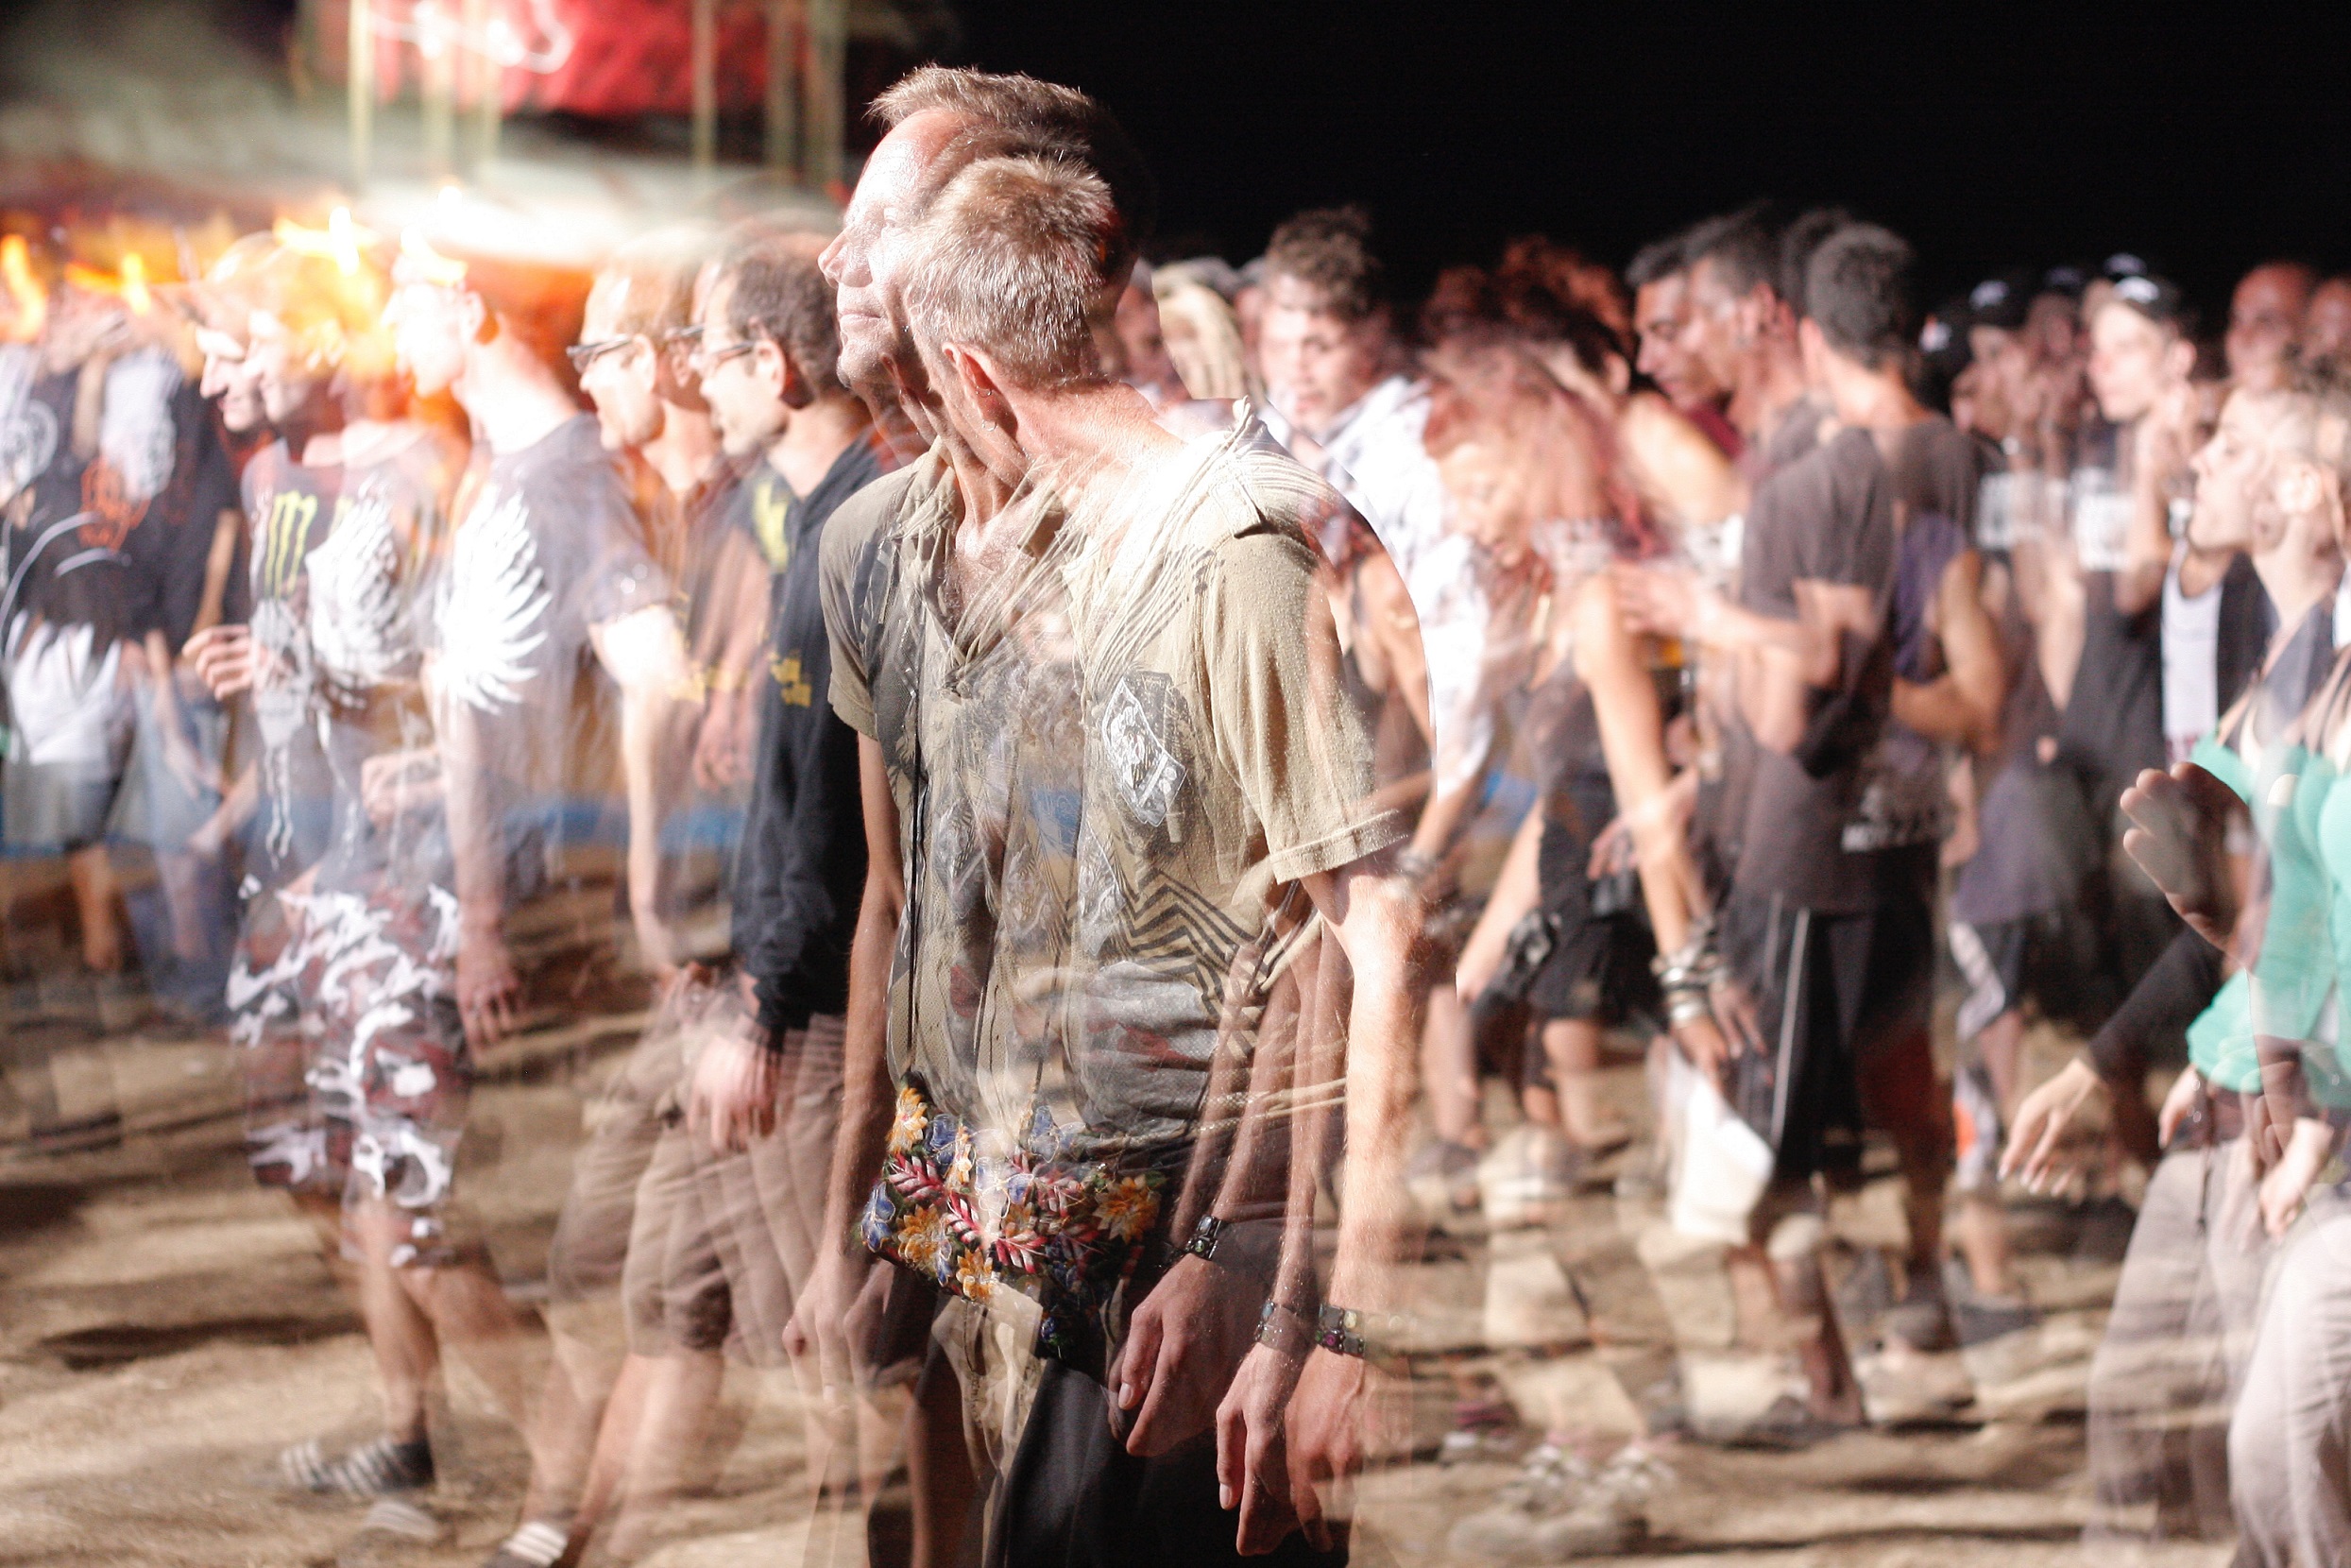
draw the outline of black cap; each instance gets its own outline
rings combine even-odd
[[[1987,327],[2013,332],[2024,327],[2033,296],[2033,285],[2029,275],[2012,271],[1985,279],[1972,287],[1968,298],[1968,325]]]
[[[2110,298],[2115,301],[2128,306],[2156,324],[2174,328],[2184,332],[2192,329],[2193,317],[2184,294],[2172,282],[2152,273],[2141,272],[2121,276],[2113,281]]]

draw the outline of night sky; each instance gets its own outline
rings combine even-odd
[[[1404,288],[1418,289],[1447,260],[1488,260],[1507,236],[1541,230],[1619,264],[1642,243],[1698,216],[1767,196],[1792,207],[1834,200],[1896,228],[1919,245],[1935,293],[1958,291],[1994,269],[2138,250],[2177,277],[2214,315],[2244,265],[2280,252],[2351,270],[2351,6],[2045,4],[2027,8],[1772,3],[1742,6],[1539,0],[1506,5],[1304,3],[1286,0],[961,0],[963,60],[1069,81],[1106,98],[1143,146],[1163,184],[1164,231],[1175,249],[1212,248],[1244,260],[1285,213],[1323,201],[1365,201]],[[210,12],[268,54],[294,0],[177,0]]]
[[[2351,9],[2248,6],[2032,7],[1616,4],[1536,0],[1511,6],[997,2],[963,6],[968,58],[1072,82],[1107,99],[1143,146],[1161,179],[1168,235],[1196,234],[1236,259],[1255,252],[1272,223],[1298,207],[1342,198],[1367,202],[1404,282],[1422,283],[1446,260],[1486,260],[1507,235],[1541,230],[1619,264],[1641,244],[1695,217],[1766,195],[1790,204],[1839,201],[1912,237],[1937,292],[1958,290],[1998,267],[2138,250],[2170,270],[2215,313],[2244,265],[2277,251],[2351,269]]]

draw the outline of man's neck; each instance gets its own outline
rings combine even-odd
[[[2317,604],[2333,599],[2344,572],[2342,558],[2331,552],[2316,554],[2301,543],[2304,530],[2289,527],[2286,541],[2279,549],[2253,554],[2250,559],[2275,609],[2278,628],[2274,640],[2273,656],[2290,639],[2304,618]]]
[[[718,457],[718,444],[708,413],[664,401],[662,429],[639,449],[639,454],[674,498],[684,498],[709,476]]]
[[[1789,408],[1804,397],[1808,389],[1799,354],[1793,345],[1778,339],[1765,339],[1753,347],[1746,370],[1732,395],[1727,413],[1732,423],[1749,442],[1766,438]]]
[[[528,449],[576,416],[579,411],[550,370],[515,343],[511,333],[503,332],[492,342],[473,346],[468,352],[466,370],[451,391],[468,413],[479,435],[495,454],[504,455]]]
[[[1124,471],[1150,453],[1183,444],[1158,424],[1150,401],[1131,386],[1115,383],[1044,393],[1017,394],[1013,400],[1020,446],[1033,463],[1045,463],[1087,473]]]
[[[864,404],[846,393],[821,398],[805,408],[794,411],[781,435],[765,448],[764,460],[795,495],[806,496],[816,490],[844,450],[864,435],[872,423]]]
[[[1828,389],[1837,417],[1846,425],[1865,429],[1879,435],[1897,433],[1928,418],[1928,412],[1919,404],[1898,371],[1868,369],[1847,361],[1831,371]]]

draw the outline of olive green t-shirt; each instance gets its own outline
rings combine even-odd
[[[997,528],[1025,541],[947,624],[937,591],[953,522],[952,475],[936,452],[853,498],[830,520],[824,547],[835,709],[878,745],[890,772],[909,893],[893,975],[890,1041],[894,1070],[921,1080],[941,1107],[1031,1149],[1083,1159],[1175,1146],[1189,1134],[1218,1050],[1248,1051],[1263,997],[1312,913],[1300,879],[1344,866],[1403,837],[1403,822],[1372,803],[1371,742],[1340,683],[1340,655],[1304,527],[1320,484],[1249,430],[1189,441],[1116,484],[1032,484]]]

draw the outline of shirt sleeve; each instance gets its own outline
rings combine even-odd
[[[606,463],[594,463],[583,469],[578,503],[568,523],[539,530],[541,539],[570,536],[580,540],[586,553],[569,596],[580,624],[600,627],[643,608],[668,604],[671,588],[666,575],[649,554],[641,520],[630,503],[620,474]],[[543,504],[541,498],[533,496],[527,504]]]
[[[830,654],[829,701],[843,721],[860,735],[877,735],[873,703],[871,660],[880,586],[876,580],[882,539],[913,481],[928,465],[918,464],[868,486],[847,500],[826,521],[820,552],[823,610]]]
[[[1340,679],[1340,654],[1329,608],[1315,580],[1311,544],[1294,529],[1269,525],[1241,534],[1218,548],[1199,600],[1212,742],[1263,831],[1271,874],[1283,881],[1341,867],[1401,839],[1405,829],[1398,814],[1373,805],[1371,741]]]

